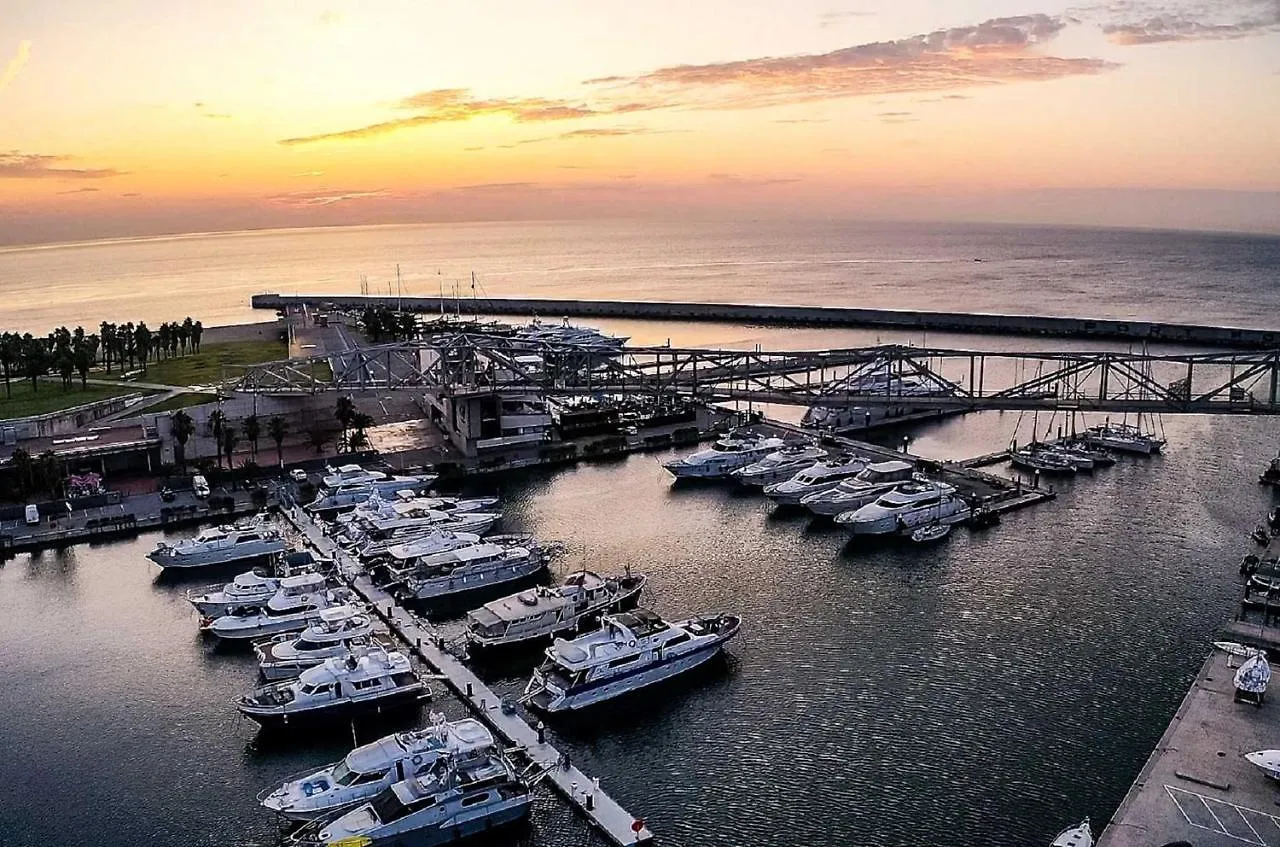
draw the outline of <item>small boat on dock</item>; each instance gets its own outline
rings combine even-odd
[[[603,577],[586,570],[570,574],[559,587],[539,586],[486,604],[467,614],[467,638],[469,647],[475,652],[518,645],[577,631],[586,623],[604,612],[621,611],[635,604],[646,583],[645,575],[628,573],[621,577]]]
[[[290,547],[279,531],[268,523],[263,517],[203,531],[195,537],[170,544],[161,541],[146,557],[164,569],[179,569],[218,566],[269,558],[285,552]]]
[[[281,726],[319,718],[349,717],[354,714],[385,711],[398,706],[415,706],[430,696],[426,683],[415,672],[409,660],[403,653],[373,648],[328,659],[318,666],[306,670],[295,680],[265,685],[239,700],[236,706],[241,713],[263,726]]]
[[[1245,753],[1244,758],[1249,762],[1262,770],[1266,776],[1274,780],[1280,780],[1280,750],[1271,749]]]
[[[935,543],[944,539],[951,533],[951,524],[938,523],[925,526],[919,528],[910,533],[910,537],[911,541],[921,544]]]
[[[742,621],[735,615],[705,616],[669,623],[648,610],[638,609],[632,612],[604,615],[600,629],[570,641],[558,639],[546,651],[546,661],[534,672],[521,699],[533,708],[549,713],[582,709],[637,690],[691,670],[719,654],[725,643],[738,634]]]
[[[432,713],[430,728],[393,734],[354,749],[340,761],[286,781],[280,787],[260,793],[258,800],[263,807],[291,821],[310,821],[344,811],[371,799],[395,783],[427,773],[443,758],[447,757],[460,766],[491,754],[495,746],[494,737],[484,725],[471,717],[448,723],[442,714]]]
[[[380,641],[375,637],[372,616],[360,605],[350,604],[321,610],[317,621],[309,625],[297,636],[281,635],[254,644],[261,674],[266,680],[278,680],[292,678],[328,659],[367,647],[382,646]]]
[[[1080,824],[1066,829],[1059,833],[1050,844],[1050,847],[1093,847],[1094,841],[1089,818],[1085,818]]]

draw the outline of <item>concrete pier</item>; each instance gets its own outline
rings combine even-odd
[[[787,326],[823,326],[895,329],[914,332],[930,331],[1116,340],[1236,348],[1272,349],[1280,345],[1280,330],[1097,318],[898,310],[826,306],[770,305],[728,303],[514,298],[489,298],[459,301],[440,297],[390,297],[370,295],[283,294],[265,293],[252,296],[252,307],[276,310],[294,308],[359,310],[371,306],[438,314],[461,306],[468,314],[636,319],[727,322]]]
[[[1207,847],[1247,844],[1262,847],[1280,847],[1280,807],[1276,800],[1276,783],[1242,757],[1249,752],[1280,747],[1280,705],[1270,698],[1261,707],[1234,701],[1234,674],[1240,660],[1216,650],[1206,661],[1178,711],[1100,839],[1097,847],[1149,847],[1181,842]]]
[[[333,558],[347,583],[367,601],[395,635],[408,645],[415,654],[435,670],[454,693],[507,744],[522,748],[529,759],[547,770],[547,778],[554,789],[601,832],[620,847],[650,843],[654,836],[643,823],[628,812],[550,743],[540,740],[538,732],[525,721],[518,711],[505,709],[501,699],[460,661],[441,647],[435,634],[414,616],[396,604],[395,599],[373,583],[361,567],[334,544],[307,515],[297,508],[284,508],[281,513],[321,555]]]

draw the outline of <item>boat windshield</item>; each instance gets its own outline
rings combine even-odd
[[[335,768],[332,773],[332,779],[335,784],[341,786],[350,786],[360,775],[360,773],[349,768],[344,758]]]
[[[415,800],[409,804],[402,803],[393,790],[386,790],[377,796],[371,803],[374,813],[384,825],[400,819],[411,813],[434,805],[436,801],[436,795],[432,794]]]

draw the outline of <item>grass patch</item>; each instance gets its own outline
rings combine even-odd
[[[161,413],[206,403],[215,402],[218,398],[217,394],[197,392],[184,392],[175,395],[161,402],[145,407],[139,414]]]
[[[136,381],[182,386],[212,384],[224,379],[224,366],[245,366],[288,358],[287,345],[281,341],[267,341],[255,340],[202,345],[201,352],[150,363],[146,374],[137,374]],[[111,378],[119,379],[119,373],[112,373]]]
[[[97,385],[91,384],[82,389],[77,379],[71,389],[63,389],[58,382],[41,380],[38,391],[33,391],[30,381],[14,379],[11,383],[12,396],[8,397],[0,384],[0,420],[40,415],[122,395],[133,393],[151,393],[123,384],[119,386]]]

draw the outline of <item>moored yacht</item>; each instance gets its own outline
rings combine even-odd
[[[336,488],[342,485],[371,483],[387,479],[389,475],[380,471],[368,470],[357,464],[347,464],[335,468],[326,466],[322,482],[323,487],[331,489]]]
[[[232,610],[233,613],[202,621],[201,630],[222,639],[232,641],[252,640],[282,633],[297,632],[318,621],[323,610],[344,604],[350,599],[348,591],[335,589],[310,596],[304,601],[294,598],[282,598],[275,595],[262,606],[241,610]]]
[[[1012,465],[1027,470],[1048,474],[1071,475],[1076,473],[1078,467],[1066,457],[1056,452],[1032,447],[1024,447],[1011,450],[1009,454],[1009,460]]]
[[[761,487],[790,478],[800,471],[827,457],[827,451],[819,445],[811,443],[791,444],[770,454],[757,461],[731,473],[732,478],[745,485]]]
[[[277,578],[266,576],[256,570],[235,576],[233,581],[224,585],[218,590],[209,590],[197,595],[188,595],[188,600],[204,618],[216,618],[230,613],[236,609],[246,609],[264,604],[278,594],[284,597],[295,597],[305,602],[312,595],[322,593],[327,589],[327,577],[317,573],[301,573],[293,576]]]
[[[438,757],[427,773],[395,783],[370,800],[335,818],[325,818],[305,825],[290,838],[292,844],[332,847],[355,847],[359,845],[400,845],[416,847],[437,847],[517,821],[528,815],[532,802],[531,785],[518,775],[506,758],[495,752],[486,756],[458,762],[449,756]]]
[[[1148,455],[1160,452],[1166,442],[1153,434],[1145,433],[1140,427],[1123,423],[1108,422],[1101,425],[1089,428],[1083,436],[1084,440],[1093,445],[1120,452]]]
[[[859,508],[872,502],[884,493],[898,485],[910,481],[915,473],[915,466],[907,461],[892,460],[869,465],[854,477],[843,481],[833,487],[817,493],[804,496],[799,503],[817,515],[833,516]]]
[[[381,584],[402,581],[412,575],[417,562],[424,557],[481,544],[482,540],[479,535],[471,533],[457,533],[449,531],[434,531],[423,535],[381,542],[372,542],[361,549],[359,554],[370,566],[370,572],[375,582]],[[496,539],[490,539],[490,543],[496,543]]]
[[[427,773],[443,757],[450,757],[456,764],[463,765],[491,754],[495,746],[494,736],[477,720],[469,718],[447,723],[442,715],[433,712],[429,728],[393,734],[354,749],[340,761],[285,782],[280,787],[263,792],[258,798],[261,805],[289,820],[306,821],[333,814],[367,801],[395,783]]]
[[[429,697],[428,685],[421,680],[404,654],[379,647],[327,659],[321,664],[306,670],[295,680],[264,685],[236,702],[241,713],[264,726],[283,725],[310,719],[346,716],[356,713],[387,710],[397,706],[414,705]]]
[[[735,432],[718,439],[711,448],[666,462],[663,466],[677,478],[692,478],[715,479],[727,477],[734,471],[747,466],[784,447],[785,443],[782,439],[774,437],[764,437],[752,432]]]
[[[585,623],[603,612],[626,609],[637,601],[646,581],[644,574],[629,574],[616,578],[605,578],[586,570],[570,574],[559,587],[540,586],[491,602],[467,614],[467,639],[471,648],[481,650],[520,644],[576,631]]]
[[[709,616],[668,623],[650,611],[638,609],[633,612],[605,615],[598,630],[570,641],[558,639],[546,651],[547,659],[534,673],[525,690],[523,698],[530,706],[549,713],[581,709],[670,678],[701,665],[719,653],[726,642],[737,634],[740,628],[740,618],[732,615]]]
[[[417,538],[442,532],[472,535],[479,535],[489,531],[501,517],[501,513],[485,512],[451,513],[428,511],[417,515],[393,518],[364,520],[347,526],[335,535],[341,544],[360,550],[362,555],[373,555],[393,545],[404,543]]]
[[[288,550],[288,544],[278,530],[261,518],[203,531],[194,538],[181,540],[171,545],[161,541],[154,550],[147,554],[148,558],[166,570],[231,564],[272,557]]]
[[[412,476],[396,476],[369,482],[343,483],[331,488],[322,489],[315,500],[304,507],[309,513],[324,515],[352,508],[368,500],[375,494],[381,497],[393,496],[402,491],[418,492],[430,486],[438,477],[434,475],[416,475]]]
[[[475,590],[488,588],[531,577],[546,569],[550,559],[550,552],[534,546],[530,547],[489,543],[475,545],[419,558],[414,565],[414,575],[405,580],[403,587],[398,593],[406,600],[435,600]]]
[[[847,454],[843,454],[811,465],[788,479],[765,486],[764,494],[778,503],[786,505],[797,505],[806,497],[834,488],[842,482],[856,477],[868,468],[868,462],[863,458]]]
[[[371,615],[359,605],[349,604],[320,610],[317,621],[310,624],[295,638],[287,634],[276,636],[270,640],[255,642],[254,647],[262,676],[268,680],[287,679],[298,675],[303,671],[335,656],[343,656],[362,647],[377,646]]]
[[[907,531],[931,524],[952,524],[961,522],[969,516],[970,509],[967,503],[959,497],[954,487],[940,482],[921,480],[905,483],[884,494],[873,503],[837,516],[836,522],[847,527],[856,535],[873,535]]]

